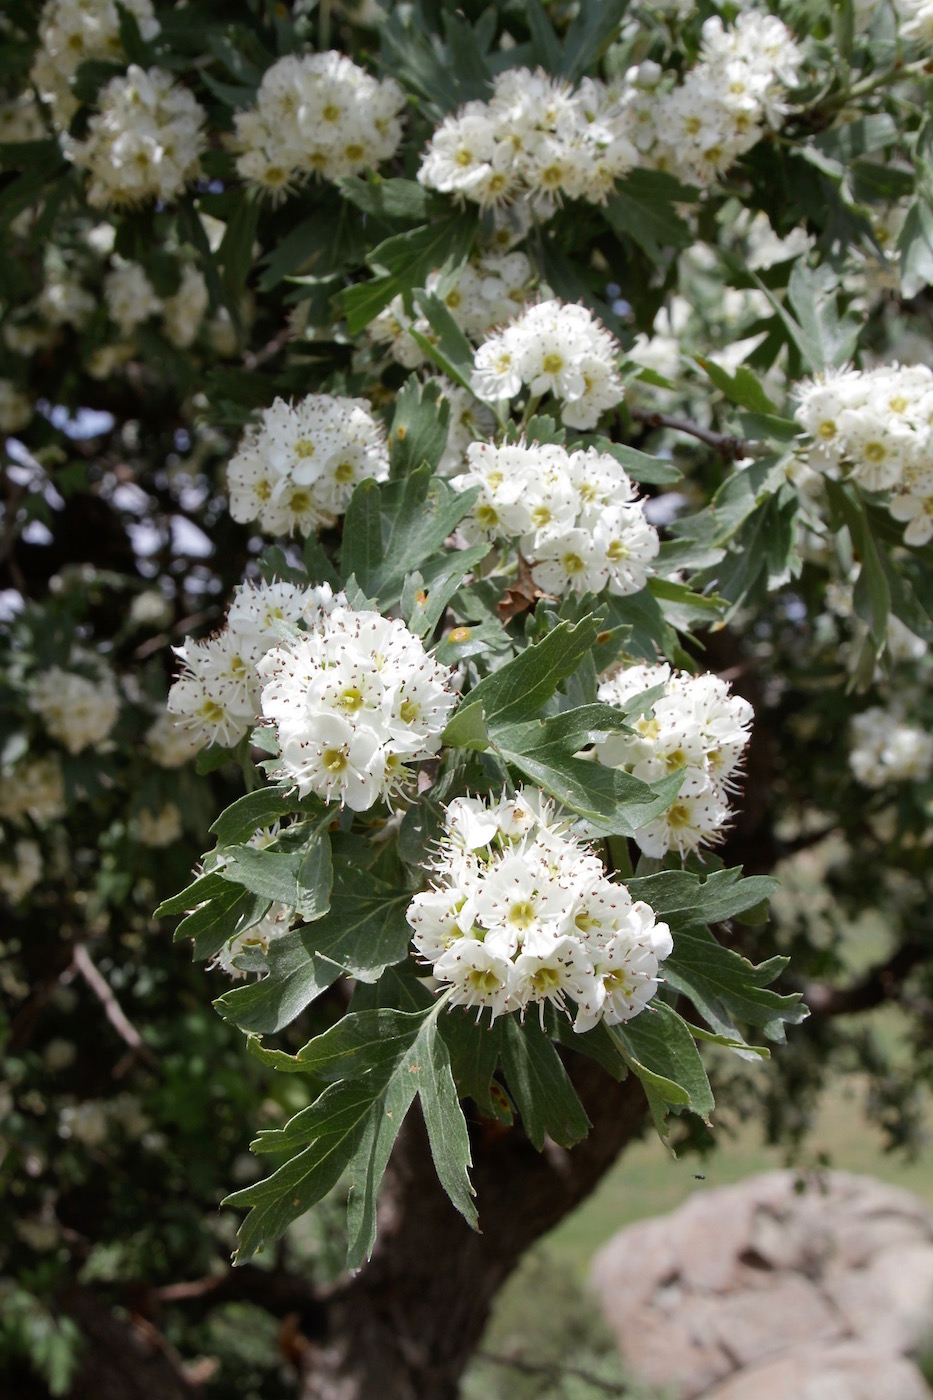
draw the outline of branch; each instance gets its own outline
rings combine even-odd
[[[841,988],[821,983],[810,984],[803,989],[803,998],[814,1016],[827,1018],[840,1015],[864,1012],[899,997],[902,983],[914,967],[925,961],[930,949],[919,942],[911,941],[901,946],[887,961],[870,969],[853,985]]]
[[[749,441],[734,436],[724,435],[705,428],[693,421],[676,417],[646,409],[634,407],[629,409],[632,419],[652,428],[667,428],[690,435],[705,443],[716,451],[728,462],[754,455],[753,446]]]
[[[108,983],[92,961],[84,944],[78,943],[73,953],[73,964],[102,1005],[108,1020],[116,1031],[137,1057],[151,1068],[158,1068],[158,1062],[135,1028],[125,1015]]]
[[[542,1376],[552,1381],[559,1380],[565,1376],[581,1380],[606,1394],[616,1397],[622,1397],[630,1393],[625,1383],[607,1381],[589,1372],[579,1368],[555,1363],[534,1363],[522,1357],[513,1357],[479,1350],[476,1355],[477,1360],[517,1370],[524,1374]]]

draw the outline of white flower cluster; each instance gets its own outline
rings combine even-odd
[[[174,768],[182,766],[194,757],[201,747],[199,739],[175,722],[170,713],[166,712],[159,715],[145,733],[145,743],[150,757],[157,766],[165,768]]]
[[[49,754],[34,758],[25,758],[10,772],[5,772],[0,780],[0,817],[13,821],[18,821],[26,815],[39,826],[43,826],[65,815],[66,807],[63,771],[58,754]]]
[[[83,142],[67,138],[65,151],[75,163],[91,173],[87,200],[94,207],[133,205],[152,199],[170,203],[200,172],[200,157],[208,144],[204,129],[205,113],[193,95],[184,87],[176,84],[170,73],[155,67],[147,71],[131,64],[126,75],[112,78],[99,94],[100,111],[90,118],[87,137]]]
[[[591,448],[570,453],[561,446],[521,442],[497,447],[490,443],[471,443],[467,450],[468,470],[451,481],[457,492],[479,486],[480,494],[462,528],[468,539],[517,540],[522,554],[530,562],[535,583],[545,591],[560,596],[572,589],[578,593],[608,591],[621,597],[642,590],[659,547],[658,533],[648,521],[630,478],[614,457]]]
[[[889,708],[874,706],[854,716],[851,726],[852,746],[849,756],[850,767],[859,782],[870,788],[879,789],[889,784],[908,781],[922,782],[929,778],[933,768],[933,736],[918,726],[907,723],[897,705]]]
[[[441,476],[450,476],[461,469],[468,446],[473,441],[491,436],[496,426],[494,417],[488,408],[480,403],[467,389],[439,376],[437,380],[441,388],[441,399],[449,405],[448,435],[444,452],[438,464],[437,471]]]
[[[507,254],[486,253],[465,266],[443,299],[454,320],[467,337],[477,340],[492,327],[508,320],[530,298],[534,274],[527,256],[519,251]],[[398,296],[370,323],[368,334],[375,342],[388,344],[393,358],[408,369],[420,368],[427,360],[424,352],[408,331],[414,330],[433,343],[438,337],[424,316],[411,317],[406,313],[402,296]],[[428,276],[424,287],[428,293],[437,292],[441,280],[440,273],[434,272]]]
[[[33,403],[30,397],[25,393],[11,380],[0,378],[0,433],[15,433],[27,425],[33,416]]]
[[[60,743],[73,755],[90,746],[96,747],[107,737],[116,722],[120,707],[120,697],[115,678],[110,672],[104,672],[95,679],[54,666],[39,675],[29,697],[30,708],[40,716],[49,735]]]
[[[609,880],[598,857],[586,845],[566,834],[566,824],[554,819],[552,804],[540,792],[520,788],[514,798],[488,802],[470,797],[455,799],[447,808],[445,832],[432,863],[433,888],[413,897],[407,913],[415,947],[439,982],[451,987],[451,1003],[491,1009],[491,1018],[537,1004],[542,1023],[547,1001],[569,1015],[567,997],[576,1005],[574,1030],[585,1033],[603,1019],[610,1026],[630,1019],[644,1009],[657,990],[659,964],[674,948],[669,930],[643,901],[634,902],[625,887]]]
[[[137,263],[117,257],[112,268],[104,277],[103,290],[109,318],[118,328],[122,336],[129,337],[138,326],[160,311],[162,304],[143,267]]]
[[[730,693],[729,684],[709,672],[695,677],[664,665],[632,665],[599,685],[598,699],[622,707],[641,693],[663,684],[664,694],[630,724],[635,733],[612,735],[596,746],[598,761],[630,773],[646,782],[655,782],[680,768],[685,769],[682,787],[671,806],[636,833],[636,842],[646,855],[660,857],[673,847],[682,857],[702,846],[719,842],[731,817],[730,798],[749,737],[753,714],[750,703]]]
[[[180,285],[174,294],[165,299],[162,309],[163,319],[163,329],[167,337],[177,348],[184,349],[191,345],[196,337],[209,304],[209,295],[206,281],[202,273],[190,263],[186,262],[182,268]]]
[[[89,60],[119,61],[123,55],[120,33],[120,14],[115,0],[46,0],[39,20],[39,46],[34,60],[31,77],[42,99],[51,105],[53,119],[58,127],[66,128],[79,105],[71,91],[70,83],[81,64]],[[151,0],[124,0],[124,7],[136,19],[143,40],[150,40],[158,34],[160,26],[155,18]]]
[[[60,269],[48,276],[36,303],[36,310],[45,321],[54,326],[70,325],[77,329],[83,327],[93,314],[97,305],[97,298],[81,284],[76,274]]]
[[[430,757],[440,749],[441,735],[458,698],[452,687],[453,673],[428,655],[421,642],[401,621],[349,608],[342,594],[327,601],[308,622],[308,633],[273,649],[257,665],[264,684],[261,700],[263,716],[275,726],[280,753],[276,776],[297,786],[300,797],[313,792],[328,802],[335,801],[356,811],[365,811],[378,800],[388,799],[414,776],[406,764]]]
[[[915,40],[928,45],[933,43],[933,0],[894,0],[894,8],[901,21],[899,32],[901,37],[906,40]]]
[[[40,881],[43,868],[41,851],[37,843],[28,839],[20,839],[15,842],[12,848],[0,845],[0,892],[12,903],[16,903],[25,898]]]
[[[613,337],[585,306],[550,300],[535,304],[481,344],[475,355],[471,386],[477,397],[493,402],[514,399],[525,386],[533,399],[549,394],[559,401],[562,420],[567,426],[585,430],[595,427],[601,414],[621,401],[625,391],[615,367],[620,351]]]
[[[262,414],[260,423],[249,427],[227,469],[231,516],[243,524],[257,519],[261,530],[274,535],[297,533],[307,536],[320,527],[330,525],[345,511],[356,483],[370,477],[383,482],[389,475],[389,456],[381,427],[371,415],[369,401],[329,395],[310,395],[293,405],[277,398]]]
[[[115,257],[113,266],[104,279],[104,295],[109,316],[124,337],[130,337],[136,328],[153,316],[162,314],[163,328],[168,339],[179,348],[185,348],[192,344],[200,327],[209,302],[207,285],[202,273],[189,262],[182,266],[180,286],[175,294],[163,300],[157,294],[141,264]]]
[[[405,105],[405,95],[394,79],[377,80],[337,51],[282,57],[266,71],[259,88],[256,107],[236,114],[237,170],[242,177],[272,196],[281,196],[302,179],[316,175],[334,182],[392,158],[403,133],[399,116]]]
[[[782,101],[786,85],[794,84],[802,56],[787,27],[776,17],[748,8],[739,14],[732,29],[726,28],[718,15],[704,21],[699,61],[678,86],[670,87],[670,76],[656,63],[648,61],[627,72],[620,97],[629,125],[628,132],[639,153],[638,164],[668,171],[683,179],[707,186],[757,143],[766,123],[777,125],[784,110]]]
[[[47,135],[41,110],[31,91],[25,91],[17,96],[0,102],[0,144],[15,143],[23,143],[41,140]]]
[[[183,831],[182,814],[175,803],[169,802],[158,810],[143,809],[136,816],[136,833],[139,840],[144,846],[155,849],[167,847],[175,843],[181,838]]]
[[[203,641],[187,640],[174,651],[183,664],[182,673],[169,690],[167,709],[186,738],[198,747],[218,744],[230,748],[252,730],[259,715],[260,680],[256,668],[263,655],[281,639],[276,627],[283,623],[294,625],[329,601],[330,589],[303,589],[288,583],[246,583],[236,588],[223,631]],[[147,741],[161,766],[177,766],[190,755],[168,741],[157,723],[148,732]]]
[[[229,940],[214,957],[209,965],[219,969],[233,980],[244,979],[248,974],[236,966],[235,961],[238,956],[249,951],[257,951],[267,954],[270,943],[288,931],[295,916],[295,910],[274,901],[261,919]]]
[[[484,207],[529,196],[539,214],[549,216],[563,196],[603,204],[619,178],[637,163],[638,153],[631,140],[624,110],[602,82],[587,78],[575,89],[561,79],[519,67],[496,77],[490,102],[471,101],[434,131],[417,176],[426,187],[467,199]]]
[[[812,439],[809,464],[832,476],[847,475],[869,492],[891,491],[887,506],[893,518],[907,525],[903,538],[908,545],[923,545],[933,534],[933,371],[925,365],[899,366],[895,364],[864,371],[849,369],[831,371],[798,385],[796,419]]]

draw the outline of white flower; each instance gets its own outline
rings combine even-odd
[[[666,665],[638,665],[625,668],[599,686],[598,699],[624,708],[641,693],[663,685],[665,691],[644,713],[634,713],[628,720],[632,732],[610,735],[595,747],[600,762],[625,771],[646,782],[655,782],[677,770],[685,770],[680,790],[673,803],[653,821],[637,831],[635,839],[643,853],[662,857],[671,847],[683,855],[720,840],[731,816],[729,802],[749,738],[753,712],[747,701],[731,694],[728,684],[710,673],[696,676],[674,671]]]
[[[96,308],[97,302],[95,297],[72,276],[61,273],[48,278],[37,300],[37,309],[43,318],[52,325],[71,325],[78,329],[84,326]]]
[[[109,316],[124,337],[129,337],[137,326],[162,310],[163,304],[157,295],[143,267],[139,264],[115,257],[113,268],[104,277],[104,296]]]
[[[486,339],[476,352],[471,386],[477,397],[500,401],[516,397],[524,385],[534,397],[549,394],[559,400],[562,419],[577,428],[594,428],[604,410],[622,401],[624,390],[615,366],[620,353],[615,341],[585,307],[549,299],[527,309],[497,333]]]
[[[227,470],[231,516],[242,523],[257,519],[261,529],[271,534],[311,533],[322,526],[332,524],[347,506],[355,485],[367,477],[382,481],[388,477],[389,457],[381,427],[371,415],[369,401],[327,395],[310,395],[292,406],[280,398],[264,411],[259,424],[248,428]]]
[[[882,365],[867,371],[831,371],[796,385],[796,419],[811,439],[810,464],[828,475],[848,475],[867,491],[892,493],[886,502],[893,518],[907,525],[904,542],[915,547],[926,543],[933,535],[933,468],[929,465],[933,446],[933,371],[925,365]]]
[[[906,723],[898,705],[887,709],[875,705],[853,717],[851,728],[853,745],[848,759],[854,775],[863,785],[877,789],[892,783],[908,781],[924,782],[933,770],[933,736],[918,726]]]
[[[540,791],[521,788],[513,799],[458,798],[448,806],[444,835],[429,866],[434,887],[414,896],[407,912],[415,948],[456,1005],[490,1009],[491,1017],[537,1005],[542,1024],[546,1002],[573,1017],[568,1001],[576,1007],[575,1031],[584,1032],[604,1019],[610,1025],[629,1019],[645,1007],[657,988],[659,962],[673,950],[669,932],[645,903],[633,903],[628,891],[605,876],[601,862],[587,846],[567,834],[566,824],[554,819],[553,804]]]
[[[116,722],[121,704],[115,678],[106,671],[96,680],[55,666],[40,674],[29,698],[30,708],[39,714],[48,733],[74,755],[87,747],[99,745],[108,735]]]
[[[15,821],[27,814],[39,827],[61,818],[66,810],[64,779],[60,760],[56,754],[48,754],[40,757],[24,759],[12,772],[4,774],[0,783],[0,816]]]
[[[273,902],[264,916],[260,920],[229,940],[212,959],[208,966],[218,968],[233,979],[242,979],[248,974],[235,966],[235,958],[248,951],[256,951],[267,954],[270,943],[288,931],[296,916],[294,910],[278,902]],[[250,844],[256,844],[252,839]]]
[[[637,153],[626,132],[627,117],[603,83],[587,78],[575,92],[565,81],[523,68],[504,71],[496,78],[490,102],[473,101],[443,121],[432,136],[417,176],[423,185],[493,209],[520,199],[530,199],[539,215],[549,216],[565,196],[603,203],[620,177],[636,163]]]
[[[131,63],[125,77],[111,78],[99,95],[99,112],[90,118],[87,137],[82,142],[69,137],[65,143],[66,155],[91,174],[87,201],[94,207],[133,205],[154,199],[171,203],[200,172],[200,157],[208,142],[203,128],[206,114],[187,88],[176,84],[171,74],[156,67],[147,71]]]
[[[432,756],[440,746],[440,737],[456,701],[449,670],[430,659],[419,640],[400,622],[369,611],[353,611],[339,598],[329,610],[307,619],[312,630],[265,653],[257,668],[263,684],[261,703],[263,716],[274,725],[281,754],[276,776],[296,785],[301,796],[311,792],[361,812],[395,792],[413,776],[406,764]]]
[[[519,442],[496,447],[489,443],[471,443],[467,450],[467,471],[454,478],[452,485],[459,491],[480,487],[480,495],[462,529],[469,539],[516,541],[523,557],[530,563],[535,582],[545,591],[560,596],[570,590],[599,592],[605,588],[619,596],[641,591],[660,547],[656,530],[648,522],[628,475],[612,455],[591,449],[570,453],[562,446]]]
[[[391,159],[399,145],[402,133],[400,115],[405,103],[404,92],[392,78],[377,81],[343,54],[332,52],[285,56],[272,65],[263,76],[255,107],[235,115],[238,174],[276,199],[309,175],[335,181]]]
[[[172,845],[181,838],[183,830],[181,812],[174,803],[168,802],[159,811],[143,810],[138,813],[136,819],[136,828],[138,837],[142,844],[151,848],[162,848]]]
[[[8,379],[0,378],[0,433],[16,433],[29,423],[33,415],[33,400]]]
[[[34,61],[31,76],[43,101],[50,104],[54,123],[61,129],[67,127],[79,104],[71,92],[70,82],[81,64],[89,60],[119,61],[123,55],[120,33],[120,14],[115,0],[47,0],[42,7],[39,23],[39,46]],[[144,40],[149,40],[159,33],[159,25],[154,16],[152,0],[125,0],[125,7],[136,20]]]
[[[0,893],[4,894],[10,902],[17,903],[28,895],[41,879],[43,867],[40,849],[36,842],[25,839],[15,841],[12,850],[12,861],[9,847],[0,847]]]
[[[894,0],[895,11],[901,19],[900,34],[906,40],[914,40],[928,46],[933,42],[933,3],[929,0]]]
[[[209,304],[209,296],[206,282],[202,273],[190,263],[185,263],[182,269],[181,281],[178,291],[164,301],[162,308],[164,330],[167,337],[177,348],[185,348],[191,345],[195,339]]]
[[[47,134],[41,111],[32,92],[27,90],[15,97],[0,103],[0,144],[13,143],[25,143],[43,139]]]

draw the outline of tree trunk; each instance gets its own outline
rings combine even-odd
[[[482,1335],[494,1297],[526,1250],[588,1195],[626,1144],[639,1133],[646,1107],[642,1086],[632,1075],[619,1085],[594,1063],[575,1055],[569,1069],[593,1125],[590,1135],[570,1152],[549,1144],[539,1155],[518,1126],[505,1131],[480,1124],[474,1136],[474,1179],[482,1234],[472,1233],[450,1204],[437,1181],[423,1125],[416,1113],[410,1115],[397,1144],[384,1185],[376,1249],[371,1264],[324,1299],[323,1332],[303,1351],[301,1400],[455,1400],[461,1375]]]

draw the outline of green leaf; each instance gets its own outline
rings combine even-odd
[[[447,201],[426,189],[416,181],[397,178],[384,179],[375,174],[367,178],[356,176],[344,178],[336,182],[343,196],[359,210],[381,222],[398,221],[407,225],[422,224],[431,219],[449,214]]]
[[[473,348],[443,301],[434,293],[418,292],[417,305],[436,334],[436,340],[431,340],[415,331],[410,332],[424,352],[441,370],[449,379],[472,394],[470,378],[473,369],[474,355]]]
[[[840,318],[837,306],[837,274],[826,263],[812,269],[801,259],[794,264],[788,283],[788,299],[798,315],[801,335],[807,347],[806,353],[813,368],[820,369],[842,365],[851,358],[855,350],[862,324],[861,319],[853,313],[847,313]]]
[[[500,1027],[477,1021],[473,1011],[461,1006],[453,1006],[439,1020],[439,1030],[448,1048],[455,1082],[461,1096],[472,1098],[481,1114],[491,1119],[511,1121],[511,1115],[504,1107],[499,1091],[493,1097],[493,1080],[499,1059],[500,1047]]]
[[[913,298],[933,283],[933,206],[923,198],[918,198],[910,207],[898,238],[897,247],[900,257],[900,278],[902,295],[906,298]]]
[[[411,576],[419,580],[418,587],[413,594],[413,605],[407,609],[403,590],[401,608],[410,630],[420,638],[428,637],[440,621],[448,604],[457,592],[467,574],[486,557],[488,550],[484,543],[436,557],[425,565],[425,573]]]
[[[717,923],[736,916],[768,899],[778,887],[778,881],[765,875],[743,878],[741,868],[710,871],[709,875],[701,876],[682,870],[665,871],[625,882],[633,899],[646,901],[656,913],[665,918],[680,914],[689,916],[699,924]]]
[[[580,0],[575,16],[565,36],[559,72],[576,82],[589,73],[617,34],[628,7],[628,0]]]
[[[590,1124],[552,1041],[531,1017],[521,1024],[515,1016],[505,1016],[501,1023],[501,1057],[509,1091],[517,1106],[527,1137],[540,1152],[543,1148],[546,1136],[561,1146],[570,1147],[587,1135]]]
[[[656,999],[642,1013],[611,1029],[630,1067],[644,1085],[654,1120],[660,1135],[666,1140],[666,1119],[671,1109],[688,1108],[708,1123],[714,1102],[708,1079],[690,1030],[681,1017],[670,1007]]]
[[[481,714],[489,732],[534,717],[562,680],[573,672],[594,643],[599,627],[595,619],[588,618],[575,625],[562,621],[538,642],[525,648],[521,653],[482,681],[469,694],[466,704],[460,707],[444,731],[443,742],[451,746],[478,747],[474,741],[479,729]]]
[[[614,457],[634,480],[651,484],[672,484],[682,480],[683,474],[675,465],[666,459],[650,455],[626,445],[615,443],[603,437],[596,437],[594,444],[598,451],[607,453]]]
[[[174,942],[189,938],[193,940],[193,956],[200,960],[212,958],[227,941],[257,923],[268,911],[270,900],[224,880],[219,873],[212,872],[201,877],[184,891],[159,906],[155,917],[167,916],[191,910],[175,929]]]
[[[666,258],[670,249],[685,248],[693,242],[694,235],[689,225],[675,210],[674,203],[696,202],[699,192],[694,187],[682,185],[676,178],[664,172],[636,168],[626,176],[605,206],[606,219],[617,234],[627,234],[642,247],[652,261],[659,262]]]
[[[420,466],[400,481],[378,484],[372,481],[360,483],[352,496],[344,522],[342,570],[345,579],[355,575],[358,585],[371,598],[377,598],[383,608],[391,607],[400,596],[406,575],[423,568],[469,511],[477,491],[455,493],[445,481],[433,475],[429,466]]]
[[[405,915],[411,895],[349,860],[337,858],[329,911],[314,923],[288,932],[270,943],[267,957],[268,975],[256,984],[231,989],[214,1003],[222,1015],[242,1029],[260,1033],[275,1033],[289,1023],[343,973],[372,981],[388,966],[406,958],[411,934]]]
[[[543,67],[549,74],[561,71],[562,55],[561,47],[547,14],[540,0],[527,0],[524,9],[531,33],[531,64]]]
[[[286,814],[303,813],[311,815],[321,814],[324,809],[320,799],[313,795],[302,799],[294,788],[266,787],[244,795],[231,804],[211,825],[210,830],[217,838],[217,846],[221,847],[243,843],[258,830],[267,828]]]
[[[376,278],[345,290],[338,299],[345,315],[350,335],[357,335],[395,296],[423,285],[431,271],[440,270],[442,276],[460,267],[469,255],[478,221],[478,210],[470,209],[410,230],[383,241],[368,256],[369,265],[380,270]]]
[[[426,464],[433,470],[437,468],[447,443],[450,410],[448,402],[442,399],[439,386],[431,382],[422,385],[413,374],[405,382],[396,397],[395,408],[389,435],[391,474],[393,478],[404,476],[414,469]]]
[[[713,360],[697,356],[697,362],[716,386],[723,392],[730,401],[759,414],[775,414],[778,408],[766,394],[758,379],[751,370],[740,364],[734,375],[730,375]]]
[[[896,143],[899,139],[898,125],[890,114],[882,112],[868,115],[849,122],[840,123],[814,138],[813,145],[820,151],[845,165],[851,164],[854,159]]]
[[[244,193],[235,205],[233,214],[227,221],[225,230],[217,255],[218,262],[223,269],[223,279],[228,298],[235,303],[241,297],[253,264],[253,249],[259,221],[260,205],[258,198]]]
[[[298,850],[281,850],[281,841],[271,848],[259,849],[246,845],[225,848],[224,864],[216,871],[226,880],[241,885],[252,893],[282,904],[306,919],[316,919],[327,911],[333,875],[329,836],[318,832]]]
[[[420,1096],[436,1171],[454,1205],[474,1227],[477,1220],[467,1173],[471,1161],[466,1126],[456,1096],[447,1050],[436,1031],[437,1006],[415,1014],[384,1010],[349,1014],[332,1030],[299,1052],[308,1070],[319,1078],[337,1078],[309,1108],[303,1110],[285,1129],[263,1133],[253,1147],[260,1152],[298,1150],[296,1155],[263,1181],[231,1195],[224,1204],[252,1207],[241,1228],[237,1263],[251,1256],[262,1244],[281,1235],[289,1223],[316,1203],[344,1172],[348,1182],[349,1268],[359,1268],[371,1253],[376,1233],[376,1195],[394,1142],[416,1093]]]
[[[798,994],[782,995],[769,989],[769,985],[787,964],[787,958],[773,958],[756,966],[733,950],[721,946],[704,930],[691,931],[677,926],[672,918],[674,950],[664,965],[664,979],[667,985],[689,997],[698,1011],[714,1032],[742,1040],[736,1024],[756,1025],[767,1038],[779,1043],[785,1040],[784,1025],[800,1023],[808,1014]]]
[[[827,496],[832,507],[844,521],[849,531],[853,548],[862,563],[853,593],[853,602],[856,614],[868,623],[875,646],[875,654],[879,655],[886,645],[888,617],[891,609],[891,591],[888,579],[861,495],[852,483],[842,484],[826,478]]]

